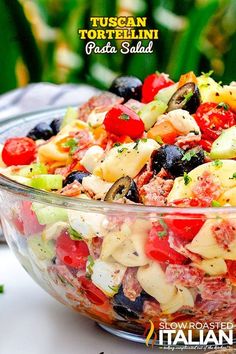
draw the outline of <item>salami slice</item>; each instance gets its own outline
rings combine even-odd
[[[204,272],[201,270],[193,267],[189,265],[177,265],[171,264],[167,266],[166,271],[166,277],[167,281],[175,285],[179,284],[186,287],[195,287],[199,285],[202,281],[204,276]]]

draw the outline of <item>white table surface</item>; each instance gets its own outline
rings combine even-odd
[[[12,253],[6,245],[0,244],[0,284],[4,284],[5,289],[4,294],[0,294],[0,354],[104,354],[131,354],[156,353],[161,351],[157,348],[151,349],[145,347],[145,345],[131,342],[113,336],[105,332],[88,319],[83,317],[62,305],[52,298],[35,283],[20,265]],[[184,353],[189,354],[196,353],[196,351],[185,350]],[[166,354],[171,352],[162,350],[161,353]],[[200,349],[197,353],[204,353]]]

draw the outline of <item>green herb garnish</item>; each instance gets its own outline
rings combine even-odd
[[[202,72],[200,73],[206,77],[210,77],[214,72],[214,70],[210,70],[210,71],[206,73]]]
[[[113,292],[118,293],[120,286],[118,285],[116,286],[108,286]]]
[[[167,232],[163,230],[164,231],[158,231],[158,233],[157,233],[159,238],[161,238],[161,239],[167,236]]]
[[[220,102],[217,106],[217,108],[222,108],[227,111],[228,109],[229,111],[229,106],[225,103],[224,102]]]
[[[217,168],[221,168],[223,166],[223,162],[220,160],[215,160],[213,163],[213,165]]]
[[[83,239],[82,235],[75,230],[71,227],[69,227],[68,232],[70,236],[71,239],[76,241],[77,240],[81,240]]]
[[[118,147],[122,145],[121,143],[117,142],[115,143],[114,143],[113,147]]]
[[[136,150],[138,149],[138,147],[139,142],[147,142],[148,139],[146,138],[140,138],[142,139],[137,139],[135,143],[135,146],[132,148]]]
[[[159,219],[159,224],[162,226],[163,230],[164,231],[159,231],[157,232],[157,236],[162,239],[163,238],[167,236],[167,232],[168,228],[164,220],[163,219]]]
[[[65,147],[69,147],[69,154],[72,155],[74,154],[78,147],[78,143],[77,139],[72,138],[70,139],[64,143],[63,144],[62,146]]]
[[[186,152],[182,158],[181,160],[184,161],[190,161],[192,157],[196,157],[197,156],[196,151],[192,150],[191,150],[187,152]]]
[[[120,153],[121,153],[128,150],[128,148],[124,147],[122,147],[117,150],[119,154]]]
[[[221,205],[218,201],[214,200],[213,200],[211,204],[212,207],[221,207]]]
[[[0,284],[0,294],[4,293],[4,285],[2,284]]]
[[[184,96],[184,100],[186,104],[189,100],[190,100],[194,93],[191,91],[190,92],[185,95]]]
[[[87,265],[87,269],[90,275],[93,273],[94,260],[90,254],[87,259],[88,263]]]
[[[130,119],[129,115],[128,115],[124,113],[122,113],[119,117],[119,119],[127,121]]]
[[[161,137],[161,135],[160,137],[159,135],[155,137],[155,141],[161,145],[165,144],[164,143]]]
[[[185,186],[186,185],[188,185],[192,180],[192,179],[188,174],[187,172],[184,172],[184,176],[183,177]]]
[[[232,177],[229,177],[229,179],[236,179],[236,173],[233,173]]]

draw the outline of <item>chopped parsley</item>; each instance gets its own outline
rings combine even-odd
[[[81,240],[83,239],[82,235],[75,230],[71,227],[69,227],[68,232],[70,236],[71,239],[76,241],[77,240]]]
[[[163,238],[167,236],[167,229],[168,229],[166,224],[164,220],[162,219],[160,219],[159,222],[163,229],[163,231],[159,231],[157,232],[157,236],[162,239]]]
[[[160,144],[161,145],[165,144],[164,143],[161,137],[161,135],[160,137],[159,135],[155,137],[156,142]]]
[[[92,256],[90,254],[87,259],[88,263],[87,265],[87,269],[90,275],[93,273],[94,260]]]
[[[129,115],[128,115],[124,113],[122,113],[119,117],[119,119],[127,121],[130,119]]]
[[[120,286],[118,285],[116,286],[108,286],[113,292],[118,293]]]
[[[225,102],[220,102],[217,106],[217,108],[222,108],[227,111],[228,109],[229,111],[229,107],[228,104],[224,103]]]
[[[69,154],[72,155],[74,154],[78,147],[78,140],[73,138],[70,139],[66,141],[66,142],[61,145],[64,147],[69,147]]]
[[[200,73],[205,77],[210,77],[214,72],[214,70],[210,70],[210,71],[206,73],[202,72]]]
[[[233,173],[232,177],[228,178],[231,179],[236,179],[236,173]]]
[[[0,294],[4,293],[4,285],[0,284]]]
[[[221,207],[221,205],[218,201],[214,200],[213,200],[211,204],[212,207]]]
[[[187,152],[186,152],[182,158],[181,160],[184,161],[190,161],[192,157],[196,157],[197,156],[196,151],[192,150],[191,150]]]
[[[122,147],[117,150],[119,154],[120,153],[121,153],[128,150],[128,148],[124,147]]]
[[[188,174],[187,172],[184,172],[184,176],[183,177],[185,186],[186,185],[188,185],[192,180],[192,179]]]
[[[189,100],[190,100],[194,93],[192,91],[188,92],[185,96],[184,94],[184,100],[186,104]]]
[[[114,143],[113,147],[118,147],[122,145],[120,142],[115,142],[117,143]]]
[[[220,160],[215,160],[213,163],[213,165],[217,168],[221,168],[223,166],[223,162]]]
[[[133,148],[133,149],[137,150],[138,148],[139,141],[140,142],[147,142],[147,138],[140,138],[142,139],[137,139]]]

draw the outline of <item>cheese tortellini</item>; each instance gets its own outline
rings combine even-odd
[[[195,168],[188,174],[189,178],[189,183],[185,185],[184,177],[179,177],[175,179],[173,187],[168,197],[168,202],[171,202],[177,199],[188,198],[192,198],[192,189],[197,182],[200,177],[202,176],[205,171],[209,171],[220,185],[222,190],[222,193],[227,190],[231,188],[236,187],[236,179],[232,178],[232,171],[236,171],[236,161],[232,160],[220,160],[220,164],[213,162],[206,163]]]
[[[106,181],[110,182],[114,182],[118,179],[124,176],[128,176],[134,178],[141,170],[147,162],[148,162],[153,151],[159,148],[159,144],[152,139],[142,139],[137,142],[122,144],[122,146],[113,147],[108,153],[105,158],[103,162],[93,171],[94,174],[99,176]]]
[[[182,286],[177,287],[173,285],[168,283],[166,279],[165,274],[160,265],[156,262],[151,262],[148,266],[140,267],[137,273],[137,278],[140,284],[145,291],[156,299],[160,304],[161,308],[164,313],[169,314],[173,313],[179,310],[182,306],[194,307],[194,300],[192,294],[190,290]]]
[[[198,233],[190,243],[185,247],[190,251],[198,254],[204,258],[207,259],[217,258],[221,258],[231,260],[236,260],[236,230],[235,233],[235,240],[228,245],[228,249],[226,249],[222,246],[220,246],[215,237],[213,233],[212,228],[216,226],[221,223],[223,219],[219,218],[220,219],[210,219],[206,221]]]
[[[124,224],[120,231],[116,232],[112,231],[105,235],[102,247],[101,259],[109,259],[109,257],[113,257],[114,260],[123,265],[128,267],[141,266],[148,264],[148,259],[145,254],[145,245],[147,237],[148,231],[150,229],[150,225],[149,221],[140,220],[136,220],[132,226],[128,226]]]

